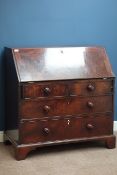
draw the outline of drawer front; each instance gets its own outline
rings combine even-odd
[[[104,115],[106,116],[95,117],[79,118],[75,117],[67,118],[63,118],[44,120],[38,120],[23,122],[20,125],[20,143],[25,143],[23,144],[31,143],[42,142],[53,141],[70,139],[74,139],[78,138],[98,136],[112,134],[113,130],[112,129],[113,125],[112,118],[109,116]]]
[[[46,83],[40,84],[29,84],[31,83],[24,85],[22,87],[22,98],[34,98],[45,97],[60,96],[66,96],[68,92],[67,87],[65,84],[61,83],[57,84],[53,83],[49,84],[51,83],[47,84]]]
[[[109,94],[113,92],[113,81],[109,80],[108,81],[98,80],[82,80],[78,81],[72,81],[60,82],[52,83],[54,82],[48,83],[29,83],[22,86],[22,90],[21,94],[22,98],[32,98],[47,97],[72,96],[82,96],[89,95],[87,96],[96,95]]]
[[[105,112],[109,112],[113,110],[112,101],[113,97],[111,96],[98,96],[100,97],[82,98],[70,98],[54,100],[38,100],[40,101],[32,100],[26,100],[21,102],[20,109],[20,117],[25,119],[26,118],[34,118],[43,117],[60,116],[71,115],[88,113]]]
[[[69,92],[71,96],[74,95],[80,96],[81,95],[96,95],[109,94],[113,92],[113,81],[100,81],[102,80],[98,81],[100,80],[94,81],[95,80],[89,81],[85,80],[87,81],[81,81],[71,84],[69,90],[70,88]]]

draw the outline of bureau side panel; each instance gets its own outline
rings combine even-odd
[[[5,83],[5,91],[6,97],[5,104],[6,102],[5,109],[6,114],[5,117],[5,133],[11,141],[18,141],[19,136],[18,127],[18,88],[18,80],[17,76],[14,62],[12,54],[12,50],[10,49],[6,49],[5,54],[5,71],[6,76]]]

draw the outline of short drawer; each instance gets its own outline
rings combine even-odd
[[[19,113],[20,117],[25,119],[32,118],[39,118],[44,117],[59,116],[74,115],[88,113],[107,112],[113,111],[113,96],[99,96],[97,97],[86,97],[88,98],[81,97],[79,98],[75,97],[62,99],[58,99],[52,100],[53,99],[47,100],[26,100],[22,101],[20,105],[20,109]]]
[[[75,117],[67,118],[54,118],[46,120],[47,119],[39,120],[25,121],[21,123],[20,124],[20,143],[24,144],[31,143],[42,142],[62,140],[71,139],[91,137],[106,135],[112,134],[113,130],[112,131],[113,124],[111,116],[101,115],[103,116],[95,117],[79,118]]]
[[[66,85],[63,83],[57,83],[59,84],[55,83],[28,83],[24,85],[20,88],[22,89],[21,92],[21,97],[25,99],[26,98],[34,98],[45,97],[62,96],[66,96],[68,93],[67,85]]]
[[[72,83],[69,88],[69,92],[71,96],[74,95],[72,96],[76,95],[78,96],[83,95],[81,96],[88,95],[86,96],[98,95],[111,94],[113,91],[113,81],[111,80],[89,80],[91,81],[87,80],[84,81],[80,80],[82,81]]]

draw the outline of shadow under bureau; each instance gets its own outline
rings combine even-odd
[[[110,64],[104,48],[98,47],[64,47],[62,48],[6,48],[6,108],[5,131],[5,136],[13,145],[15,149],[15,156],[17,160],[21,160],[25,158],[30,151],[39,147],[57,144],[61,144],[72,143],[82,141],[89,141],[96,140],[103,141],[108,148],[115,148],[115,136],[113,135],[114,89],[115,78]]]

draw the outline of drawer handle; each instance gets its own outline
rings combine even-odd
[[[51,91],[52,90],[48,87],[44,88],[44,94],[46,95],[50,95]]]
[[[87,104],[87,105],[89,108],[93,108],[94,106],[93,102],[90,102],[90,100]]]
[[[50,106],[45,105],[43,109],[44,109],[44,112],[48,113],[50,110],[51,109]]]
[[[87,124],[86,128],[87,126],[87,129],[93,129],[95,127],[91,124]]]
[[[90,91],[94,91],[95,87],[91,84],[90,83],[87,87],[88,90]]]
[[[49,134],[50,133],[50,129],[48,128],[44,128],[43,130],[45,134]]]

